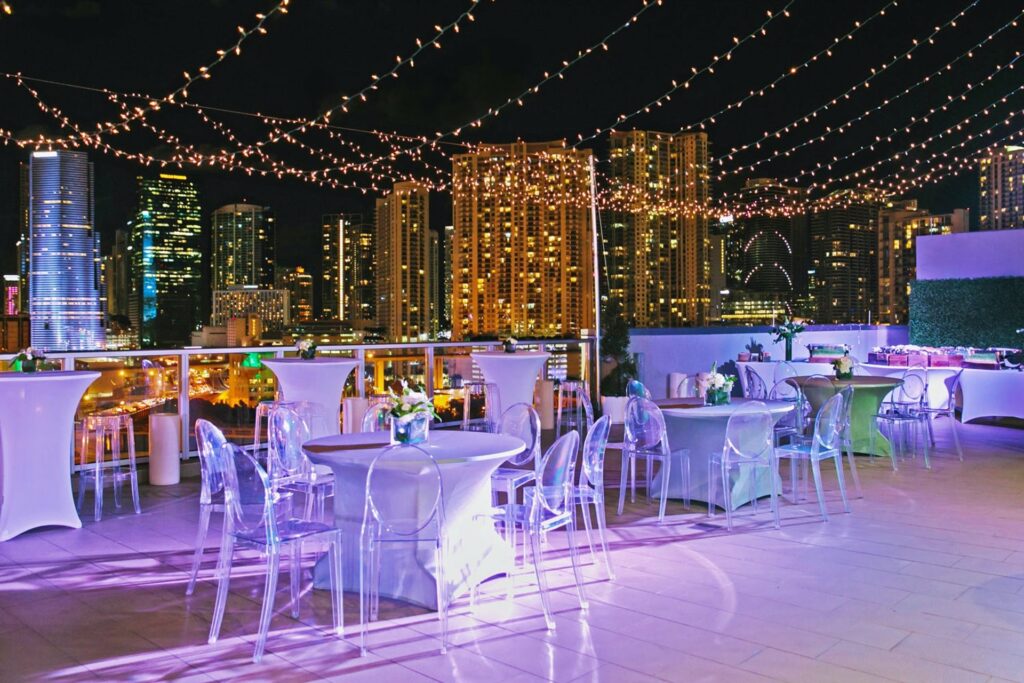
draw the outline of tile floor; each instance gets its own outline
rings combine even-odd
[[[331,612],[326,594],[309,592],[299,621],[280,611],[274,618],[263,665],[250,663],[262,576],[238,561],[220,643],[205,644],[214,593],[211,553],[195,595],[185,599],[184,589],[197,513],[197,480],[191,477],[178,487],[144,488],[143,515],[113,514],[80,530],[46,529],[0,544],[0,681],[296,680],[393,681],[794,681],[940,681],[945,683],[1024,680],[1024,428],[973,424],[961,428],[967,460],[961,465],[952,454],[947,425],[939,422],[940,451],[931,473],[912,463],[895,475],[884,461],[859,458],[865,498],[852,501],[853,514],[842,515],[836,495],[830,502],[832,521],[821,524],[812,503],[783,506],[783,529],[772,530],[765,507],[755,519],[746,507],[733,534],[726,534],[699,511],[671,503],[666,525],[653,524],[654,506],[632,505],[620,519],[609,504],[616,581],[608,581],[600,565],[585,567],[590,612],[579,611],[560,533],[550,538],[558,629],[546,632],[534,589],[523,579],[516,601],[506,602],[504,580],[489,581],[475,609],[462,599],[454,606],[449,655],[439,656],[436,617],[399,604],[382,605],[382,622],[372,631],[370,656],[361,659],[353,642],[327,636]],[[357,599],[346,595],[347,622],[357,620]],[[278,610],[287,603],[287,581],[282,581]]]

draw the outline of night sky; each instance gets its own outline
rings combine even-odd
[[[13,0],[14,16],[0,18],[0,70],[76,84],[163,95],[181,84],[183,70],[193,71],[235,40],[238,25],[251,26],[256,12],[269,10],[273,1]],[[466,122],[524,88],[627,19],[642,3],[623,0],[483,0],[475,11],[476,20],[418,59],[415,68],[382,85],[368,102],[331,121],[339,125],[427,134]],[[190,90],[190,102],[288,116],[316,115],[412,50],[416,36],[427,40],[435,25],[450,22],[470,4],[465,0],[294,0],[289,13],[268,22],[269,33],[246,42],[241,57],[231,58]],[[766,10],[778,11],[786,0],[666,0],[608,46],[533,97],[470,133],[468,140],[498,142],[560,138],[607,125],[663,91],[764,21]],[[709,130],[713,157],[786,123],[838,94],[967,5],[967,0],[905,0],[823,60],[740,109],[724,115]],[[703,75],[666,105],[631,121],[629,127],[674,131],[713,112],[803,60],[883,6],[886,0],[795,0],[789,19],[773,21],[768,36],[744,45],[712,75]],[[269,205],[278,213],[280,263],[319,269],[319,215],[329,212],[372,211],[373,194],[322,189],[298,180],[264,180],[212,169],[190,170],[200,187],[204,211],[241,199]],[[952,59],[1016,14],[1021,7],[1003,0],[981,0],[960,23],[840,105],[774,145],[783,148],[864,111]],[[758,175],[785,175],[856,147],[945,99],[1009,59],[1020,45],[1024,24],[1009,30],[953,71],[843,134],[782,161],[762,166]],[[107,237],[133,213],[135,177],[143,168],[93,151],[96,168],[97,224]],[[28,152],[0,146],[0,243],[6,246],[0,268],[13,273],[18,201],[17,164]],[[0,126],[22,134],[59,132],[57,126],[9,79],[0,79]],[[973,96],[899,139],[920,141],[1020,85],[1024,67],[1003,74]],[[40,94],[85,126],[116,117],[116,109],[100,95],[40,83]],[[919,193],[923,206],[939,211],[975,204],[976,174],[968,173]],[[187,141],[211,150],[225,143],[192,113],[166,109],[151,120]],[[143,131],[110,140],[131,150],[166,156],[168,149]],[[243,117],[216,115],[248,141],[266,129]],[[431,222],[436,229],[451,221],[447,196],[431,196]],[[277,146],[270,153],[297,165],[318,166],[320,162],[291,147]],[[878,159],[896,150],[884,149],[852,161]],[[337,146],[325,137],[310,136],[310,144]],[[1000,111],[1020,108],[1021,96],[1014,97]],[[994,117],[975,122],[969,130],[982,130]],[[353,133],[351,139],[366,144],[371,137]]]

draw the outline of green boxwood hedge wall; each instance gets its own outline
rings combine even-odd
[[[909,337],[912,344],[932,346],[1012,347],[1017,348],[1024,346],[1024,335],[1017,334],[1016,330],[1024,327],[1024,277],[995,277],[991,278],[920,280],[911,283]]]

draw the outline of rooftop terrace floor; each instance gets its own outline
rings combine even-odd
[[[755,518],[744,507],[734,533],[725,533],[723,515],[710,524],[702,508],[671,503],[665,526],[656,525],[654,505],[630,505],[622,518],[615,517],[616,490],[608,500],[615,582],[584,555],[590,610],[579,611],[561,532],[552,535],[550,561],[557,630],[546,631],[534,587],[523,578],[515,601],[506,601],[504,578],[488,582],[475,609],[464,598],[453,606],[450,653],[440,656],[436,615],[399,604],[382,604],[382,621],[374,626],[369,657],[359,658],[356,636],[343,641],[329,635],[330,603],[324,591],[308,591],[300,620],[287,613],[287,581],[282,579],[264,662],[250,663],[263,583],[258,565],[243,556],[236,561],[222,637],[216,645],[206,645],[215,587],[212,575],[216,532],[194,596],[183,595],[198,513],[198,479],[191,476],[175,487],[143,487],[143,514],[113,513],[108,494],[107,518],[78,530],[45,528],[0,545],[0,680],[238,680],[453,681],[832,681],[1024,681],[1024,431],[1019,426],[962,425],[965,462],[956,461],[946,421],[938,420],[939,451],[929,472],[917,461],[894,473],[886,460],[858,458],[865,498],[852,500],[852,514],[843,514],[836,494],[830,500],[831,522],[821,523],[814,503],[784,504],[782,530],[772,530],[766,505]],[[358,596],[346,595],[346,621],[354,635]]]

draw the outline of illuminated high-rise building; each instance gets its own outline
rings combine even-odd
[[[123,317],[130,318],[133,312],[137,315],[139,305],[132,306],[130,301],[132,297],[131,276],[132,265],[131,258],[134,251],[130,243],[131,234],[130,229],[135,224],[132,220],[129,224],[129,230],[115,230],[114,242],[108,255],[104,257],[104,271],[107,294],[107,313],[112,317]],[[134,320],[133,325],[138,330],[138,321]]]
[[[432,331],[431,312],[430,269],[429,190],[415,182],[398,182],[387,196],[376,200],[376,250],[377,324],[384,329],[388,341],[413,342],[428,339]]]
[[[909,317],[909,296],[912,282],[916,276],[916,247],[918,237],[923,236],[967,232],[969,225],[969,209],[958,209],[946,214],[932,214],[925,210],[918,209],[916,199],[897,202],[891,202],[881,209],[878,216],[877,279],[878,286],[876,319],[878,323],[907,324]]]
[[[1001,146],[995,148],[979,161],[979,228],[983,230],[1017,229],[1024,228],[1024,146]]]
[[[2,304],[2,315],[9,316],[17,315],[20,311],[20,280],[18,274],[4,274],[3,277]]]
[[[269,207],[243,203],[222,206],[213,212],[211,225],[212,265],[212,277],[211,286],[213,290],[225,290],[233,286],[254,285],[265,288],[274,287],[275,264],[276,226],[274,214]]]
[[[291,324],[313,322],[313,277],[301,265],[294,268],[278,268],[276,289],[288,291],[289,296],[290,318]]]
[[[625,317],[641,327],[672,327],[702,325],[706,322],[711,301],[707,204],[709,195],[708,138],[706,133],[665,133],[635,130],[627,132],[612,132],[610,138],[610,176],[614,209],[605,213],[603,223],[604,250],[607,267],[608,296],[620,299]]]
[[[452,312],[452,335],[455,340],[485,334],[524,336],[572,336],[594,328],[595,308],[591,217],[590,150],[566,149],[562,141],[481,146],[477,152],[453,155]]]
[[[877,219],[880,206],[878,200],[870,194],[853,190],[837,190],[826,197],[825,207],[812,213],[809,220],[811,270],[813,274],[811,283],[815,304],[814,321],[820,324],[865,323],[876,309],[878,263],[877,258]]]
[[[16,244],[17,252],[17,272],[19,279],[19,310],[28,311],[29,281],[29,275],[31,255],[30,242],[30,203],[29,164],[25,162],[19,162],[19,237]]]
[[[377,316],[375,274],[376,267],[375,226],[359,213],[345,214],[327,214],[322,217],[322,247],[321,320],[344,320],[358,325],[374,324]]]
[[[444,230],[443,259],[441,271],[442,276],[441,293],[441,328],[451,331],[452,319],[452,282],[453,272],[452,268],[453,258],[454,226],[446,225]]]
[[[153,178],[137,178],[137,206],[130,237],[131,296],[138,299],[137,304],[129,307],[135,318],[132,322],[139,334],[142,347],[170,347],[190,344],[190,333],[205,322],[206,289],[203,274],[202,213],[196,185],[184,175],[161,173]],[[120,287],[116,280],[107,284],[111,287]]]
[[[443,276],[443,267],[441,261],[440,233],[430,229],[429,236],[429,252],[428,285],[430,296],[430,317],[431,325],[430,334],[431,338],[436,338],[441,325],[441,310],[442,302],[441,283]]]
[[[99,234],[95,229],[93,168],[85,151],[39,151],[31,153],[28,172],[30,216],[29,312],[31,319],[31,343],[37,348],[53,351],[103,349],[105,341],[105,312],[102,307],[101,266]]]

